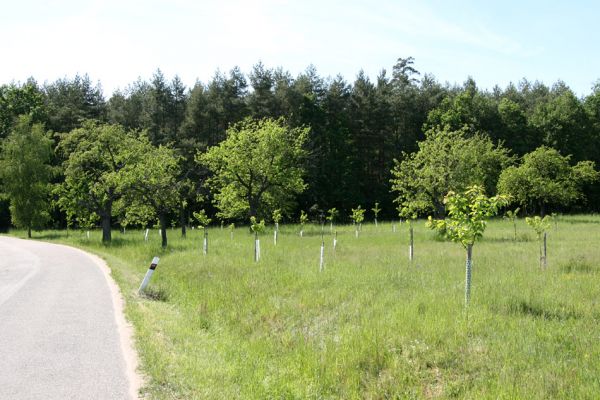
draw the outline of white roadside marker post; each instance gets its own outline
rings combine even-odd
[[[148,284],[157,266],[159,261],[159,257],[154,257],[148,270],[146,274],[143,279],[138,291],[138,294],[140,294],[144,291]]]
[[[86,231],[86,235],[88,240],[90,239],[90,235],[89,231],[90,230]]]
[[[148,241],[149,229],[146,229],[145,231],[144,240],[147,242]]]
[[[162,235],[162,229],[159,229],[158,232],[159,237],[163,236]]]
[[[207,255],[208,249],[208,234],[207,229],[208,228],[204,227],[204,231],[203,248],[203,254],[206,255]]]

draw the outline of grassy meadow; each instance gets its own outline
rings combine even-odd
[[[328,225],[325,229],[325,269],[319,272],[320,226],[307,226],[301,239],[298,225],[281,225],[278,244],[274,247],[272,230],[261,235],[261,261],[253,262],[253,237],[245,227],[236,229],[231,240],[229,229],[209,228],[209,253],[202,255],[202,231],[190,229],[185,240],[178,230],[169,230],[169,248],[161,251],[158,230],[152,230],[146,243],[143,231],[113,232],[114,243],[102,246],[99,231],[92,231],[88,241],[85,232],[45,231],[33,237],[75,245],[105,258],[126,299],[127,318],[134,324],[143,373],[149,378],[144,393],[150,399],[367,399],[448,398],[497,399],[600,398],[600,217],[583,215],[564,217],[548,231],[548,269],[540,271],[538,243],[532,230],[519,219],[517,241],[513,241],[513,223],[498,219],[490,222],[482,241],[475,245],[472,296],[468,314],[464,310],[464,277],[465,251],[460,245],[440,240],[419,221],[415,225],[415,262],[408,262],[408,226],[399,224],[394,234],[391,223],[365,224],[358,239],[351,225],[338,227],[338,247],[334,253]],[[137,296],[137,289],[154,255],[161,257],[146,297]]]

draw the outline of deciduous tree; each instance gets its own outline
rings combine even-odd
[[[9,136],[3,141],[0,156],[0,177],[3,194],[10,200],[10,209],[12,222],[16,227],[27,229],[28,237],[31,238],[31,229],[40,228],[49,220],[49,207],[50,181],[53,170],[49,164],[52,154],[52,141],[41,124],[33,124],[31,116],[24,115],[19,117]]]
[[[308,128],[291,128],[285,125],[285,121],[269,119],[257,120],[246,119],[227,130],[227,139],[197,157],[198,161],[207,166],[214,174],[208,181],[208,185],[214,192],[214,199],[222,217],[229,218],[248,216],[258,216],[268,217],[271,211],[277,208],[282,209],[284,213],[291,209],[294,203],[295,196],[306,188],[303,178],[304,170],[302,166],[302,160],[306,153],[303,148],[308,132]]]

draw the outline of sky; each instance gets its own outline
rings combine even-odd
[[[373,79],[383,69],[390,71],[398,58],[414,57],[416,70],[434,75],[439,81],[462,84],[470,75],[481,88],[488,89],[525,79],[541,81],[550,85],[561,79],[580,96],[589,94],[594,83],[600,79],[600,25],[596,22],[600,11],[600,1],[436,1],[379,0],[375,1],[281,0],[230,1],[226,0],[24,0],[14,1],[4,0],[0,17],[0,83],[21,82],[32,76],[40,83],[87,73],[93,81],[100,81],[107,96],[140,78],[148,80],[159,67],[169,79],[177,75],[190,87],[197,81],[208,82],[217,70],[226,72],[237,65],[246,73],[260,60],[268,67],[281,67],[297,75],[313,64],[321,76],[343,75],[351,83],[361,69]]]

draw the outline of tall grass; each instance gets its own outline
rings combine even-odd
[[[184,240],[177,231],[169,231],[169,248],[161,251],[158,233],[151,230],[149,242],[144,242],[142,230],[116,234],[112,245],[102,246],[99,232],[93,232],[89,241],[84,233],[44,232],[40,238],[66,242],[104,256],[126,298],[127,315],[136,328],[136,338],[144,372],[149,378],[145,393],[152,399],[277,399],[500,398],[600,398],[600,217],[586,215],[565,218],[548,232],[548,270],[540,270],[534,232],[518,220],[518,241],[514,241],[511,221],[492,220],[482,240],[474,246],[473,291],[468,313],[464,310],[463,299],[465,251],[460,246],[440,240],[420,222],[415,223],[415,262],[409,263],[407,225],[399,226],[393,234],[391,224],[365,225],[358,239],[351,226],[338,227],[338,248],[334,254],[331,236],[326,228],[325,269],[319,273],[320,226],[306,226],[302,239],[297,225],[280,225],[278,245],[274,246],[270,230],[261,236],[261,261],[253,262],[253,237],[246,228],[236,229],[232,241],[228,229],[210,228],[209,255],[202,255],[202,231],[192,230]],[[162,257],[146,297],[137,296],[137,287],[154,255]]]

